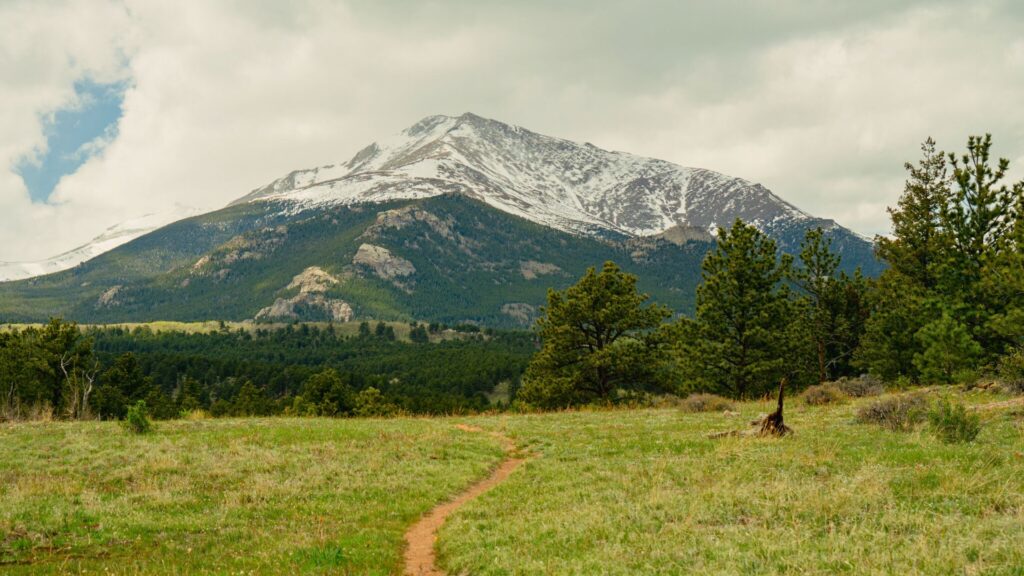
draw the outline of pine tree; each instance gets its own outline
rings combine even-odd
[[[1018,224],[1024,211],[1024,182],[1011,186],[1003,182],[1010,163],[1002,158],[993,166],[991,158],[992,136],[968,138],[967,152],[959,158],[952,153],[943,159],[929,139],[923,147],[924,157],[916,168],[908,166],[910,177],[899,207],[892,212],[894,239],[879,239],[879,252],[890,264],[872,290],[872,313],[858,358],[859,363],[882,377],[921,376],[921,362],[907,362],[907,358],[923,358],[923,342],[914,335],[925,326],[940,321],[944,313],[965,326],[968,336],[982,347],[982,358],[969,361],[991,360],[1024,335],[1024,265],[1019,238],[1024,238],[1024,225]],[[946,176],[948,166],[953,172]]]
[[[943,235],[942,224],[942,213],[951,196],[950,186],[951,182],[944,153],[936,150],[935,140],[928,138],[921,146],[923,156],[916,166],[908,162],[904,166],[910,174],[896,208],[889,208],[894,238],[881,237],[877,239],[879,256],[887,262],[891,268],[927,290],[935,289],[942,268],[946,263],[946,239]]]
[[[731,229],[719,228],[717,247],[705,259],[702,266],[702,282],[697,291],[697,309],[694,321],[682,320],[680,351],[685,372],[699,387],[741,398],[757,396],[773,390],[790,369],[793,342],[789,341],[791,304],[788,289],[783,282],[791,265],[791,258],[778,256],[775,242],[752,226],[737,220]]]
[[[655,385],[655,369],[659,360],[654,332],[670,314],[666,308],[654,305],[644,306],[649,297],[636,291],[636,276],[622,272],[613,262],[607,262],[599,273],[591,267],[579,282],[564,291],[549,290],[546,305],[537,324],[543,347],[531,361],[516,398],[530,405],[548,408],[582,404],[596,400],[611,401],[619,389],[644,389]]]
[[[841,257],[831,249],[831,241],[820,227],[807,231],[800,252],[799,265],[792,270],[792,279],[802,292],[803,305],[801,309],[808,326],[807,331],[813,343],[816,358],[818,381],[822,382],[843,375],[849,375],[852,356],[859,343],[867,313],[865,298],[866,282],[858,269],[852,277],[843,272],[839,272]]]
[[[955,290],[973,287],[979,279],[985,258],[1000,246],[1003,240],[1012,230],[1012,212],[1015,203],[1012,191],[1006,184],[1001,183],[1009,167],[1009,161],[1004,158],[999,160],[995,169],[990,165],[992,139],[989,133],[984,137],[971,136],[968,140],[968,150],[959,161],[953,153],[949,155],[956,188],[942,212],[942,221],[952,240],[952,249],[950,256],[956,274],[949,288]]]
[[[953,241],[949,257],[951,271],[941,294],[945,308],[955,311],[956,317],[966,325],[971,336],[981,344],[989,360],[1006,349],[1023,330],[1008,327],[1005,319],[1024,316],[1019,312],[1022,302],[1019,277],[1020,255],[1015,239],[1017,232],[1017,210],[1021,203],[1020,195],[1024,188],[1024,182],[1009,186],[1004,181],[1010,162],[1004,158],[999,159],[993,168],[991,157],[992,135],[969,137],[967,151],[960,160],[950,155],[956,189],[950,202],[943,213],[943,221]]]
[[[958,371],[971,369],[982,352],[981,346],[971,337],[966,326],[952,318],[948,312],[944,312],[940,318],[922,327],[915,335],[921,346],[921,351],[914,356],[914,363],[920,372],[923,380],[928,383],[952,383]]]

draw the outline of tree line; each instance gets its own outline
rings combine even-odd
[[[991,159],[992,136],[969,138],[966,152],[959,156],[938,151],[934,140],[926,140],[918,163],[906,165],[908,180],[897,205],[890,209],[893,236],[876,238],[877,254],[889,267],[875,280],[843,272],[826,230],[808,230],[797,257],[780,254],[774,241],[751,225],[738,220],[729,228],[719,228],[716,247],[703,261],[695,316],[678,318],[637,291],[636,279],[609,262],[599,271],[591,268],[578,284],[564,291],[551,290],[537,328],[544,344],[527,369],[518,399],[527,405],[548,408],[614,401],[644,393],[706,391],[736,398],[752,398],[768,394],[784,378],[797,387],[863,373],[905,383],[947,383],[970,380],[1020,347],[1024,338],[1024,182],[1006,183],[1009,161]]]
[[[121,419],[136,402],[144,401],[151,416],[170,419],[199,410],[215,416],[279,415],[362,416],[413,413],[437,414],[475,412],[494,406],[488,395],[500,384],[517,382],[535,348],[534,337],[527,332],[481,331],[478,327],[456,326],[460,337],[437,341],[430,338],[448,327],[437,324],[410,326],[410,341],[397,340],[392,325],[363,323],[357,336],[343,336],[332,327],[303,324],[276,329],[232,330],[225,328],[212,333],[154,332],[148,328],[87,328],[56,319],[43,326],[0,332],[0,419],[53,418],[78,419]]]

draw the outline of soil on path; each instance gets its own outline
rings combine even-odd
[[[526,460],[520,457],[507,456],[495,470],[488,477],[473,485],[450,501],[437,506],[418,521],[406,532],[405,539],[406,543],[404,576],[444,576],[445,572],[437,567],[434,547],[437,537],[437,532],[448,516],[465,504],[507,479],[510,474]],[[507,455],[514,452],[515,446],[511,439],[499,433],[491,434],[501,440]],[[455,427],[466,432],[481,433],[485,431],[478,427],[459,424]]]

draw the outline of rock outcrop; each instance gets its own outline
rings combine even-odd
[[[358,249],[353,259],[353,264],[369,267],[379,278],[387,280],[393,280],[410,276],[416,272],[414,265],[409,261],[393,254],[386,248],[370,244],[364,243]]]
[[[289,298],[278,297],[273,304],[260,310],[255,317],[256,321],[285,320],[292,320],[301,318],[322,317],[335,321],[346,322],[352,319],[353,311],[350,305],[343,300],[329,298],[324,294],[332,287],[339,284],[339,280],[319,267],[314,266],[308,268],[293,278],[286,288],[287,290],[299,289],[299,294]]]

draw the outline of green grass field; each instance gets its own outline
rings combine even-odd
[[[809,407],[792,400],[787,407],[787,421],[797,433],[785,439],[729,438],[709,441],[707,432],[738,428],[770,406],[766,403],[742,403],[739,416],[683,413],[673,409],[388,420],[271,419],[162,422],[150,436],[129,436],[113,423],[18,424],[0,430],[0,571],[7,573],[289,573],[400,574],[404,530],[425,511],[483,477],[502,457],[498,439],[454,428],[459,422],[510,435],[531,458],[504,483],[457,511],[441,530],[437,549],[448,574],[1024,574],[1024,410],[1020,406],[983,412],[984,429],[973,444],[942,444],[926,428],[903,434],[853,422],[856,403],[833,407]],[[1003,399],[979,392],[961,398],[975,404]]]

